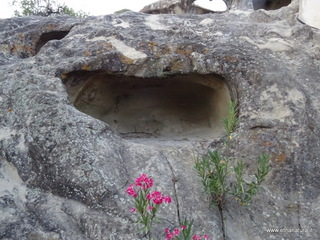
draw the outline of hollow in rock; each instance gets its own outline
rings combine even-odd
[[[75,107],[81,111],[105,122],[114,130],[123,136],[128,138],[163,137],[176,139],[177,138],[210,138],[220,136],[224,133],[223,120],[227,114],[228,103],[230,100],[229,90],[224,79],[217,75],[202,75],[198,74],[174,76],[165,78],[142,78],[110,75],[104,72],[88,72],[82,71],[78,72],[69,73],[66,83],[68,93]]]

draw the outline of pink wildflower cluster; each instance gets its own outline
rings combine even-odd
[[[179,235],[181,231],[181,230],[177,228],[175,229],[174,229],[171,233],[167,227],[165,230],[166,236],[166,240],[169,240],[174,238],[174,237]],[[185,228],[181,227],[182,230]]]
[[[128,194],[134,197],[137,197],[137,194],[134,188],[134,185],[132,184],[130,184],[127,189],[128,190],[126,190]]]
[[[163,195],[161,192],[157,191],[150,193],[150,188],[154,187],[153,186],[153,179],[145,174],[142,174],[140,177],[136,178],[135,183],[128,186],[126,191],[127,193],[135,198],[136,208],[131,208],[130,212],[136,212],[137,208],[140,209],[140,213],[144,215],[147,214],[146,210],[151,211],[155,210],[156,212],[158,206],[163,203],[171,203],[172,200],[170,196]],[[147,203],[146,201],[141,201],[141,197],[143,199],[147,199]],[[144,203],[144,206],[140,205]]]
[[[145,190],[151,188],[153,185],[153,179],[151,178],[149,178],[145,175],[147,174],[143,174],[138,178],[136,179],[135,184],[137,186],[141,187],[141,189]]]
[[[182,224],[181,229],[175,228],[177,229],[174,229],[171,233],[168,228],[165,229],[166,237],[166,239],[164,240],[168,240],[173,239],[177,236],[178,237],[182,231],[183,231],[188,228],[187,227],[183,225]],[[193,235],[192,240],[196,240],[209,239],[209,236],[205,234],[205,235],[202,236],[202,237],[198,235]]]
[[[128,194],[134,197],[137,197],[137,193],[135,189],[135,186],[139,187],[143,190],[146,190],[152,187],[153,185],[153,179],[151,177],[149,178],[145,175],[147,174],[142,174],[141,176],[136,179],[135,184],[130,184],[126,190]]]
[[[142,174],[140,177],[136,178],[135,183],[131,184],[127,187],[126,191],[130,196],[134,197],[134,201],[135,207],[131,208],[130,211],[132,213],[136,213],[137,218],[137,223],[144,225],[145,234],[149,234],[152,229],[154,220],[156,216],[156,214],[162,203],[171,203],[172,201],[171,197],[163,194],[158,191],[150,191],[153,186],[153,179],[145,174]],[[184,238],[187,233],[187,239],[191,238],[192,221],[189,225],[186,219],[181,228],[177,228],[170,232],[169,229],[165,229],[166,240],[175,239],[180,239],[178,236],[183,232]],[[202,237],[197,235],[193,235],[192,240],[196,240],[209,239],[208,235],[203,235]],[[184,232],[182,231],[190,227],[190,231]]]
[[[167,203],[171,203],[172,200],[170,196],[163,195],[162,193],[158,191],[154,191],[153,193],[148,193],[146,197],[149,201],[152,200],[156,204]]]
[[[192,238],[192,240],[202,240],[202,238],[205,239],[209,239],[209,236],[207,235],[203,235],[202,237],[197,235],[194,235]]]

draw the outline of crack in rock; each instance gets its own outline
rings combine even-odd
[[[171,164],[168,159],[164,154],[162,150],[161,153],[160,153],[163,159],[167,160],[165,161],[167,162],[172,174],[172,179],[174,194],[176,201],[177,215],[179,223],[180,226],[182,223],[180,215],[180,210],[178,197],[177,195],[176,184],[178,180],[178,179],[174,173],[174,170]]]

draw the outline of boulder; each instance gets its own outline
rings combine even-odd
[[[160,222],[154,230],[154,236],[161,240],[165,229],[179,226],[184,218],[193,219],[196,233],[206,233],[214,239],[317,239],[319,235],[319,151],[320,119],[319,108],[320,32],[296,20],[299,5],[296,0],[288,6],[275,11],[232,11],[219,14],[189,15],[151,15],[133,12],[88,18],[83,20],[62,16],[45,18],[39,17],[0,19],[0,112],[0,239],[109,239],[144,239],[134,228],[135,215],[129,212],[134,203],[126,191],[127,186],[143,173],[153,177],[157,190],[173,197],[173,202],[159,211]],[[231,160],[244,159],[247,177],[252,177],[256,168],[258,155],[263,152],[270,153],[273,168],[249,206],[242,206],[230,199],[222,210],[211,207],[207,195],[203,193],[201,182],[194,168],[195,159],[209,150],[219,150],[229,155]],[[224,131],[222,122],[230,99],[237,100],[239,107],[239,123],[227,150],[223,141]]]

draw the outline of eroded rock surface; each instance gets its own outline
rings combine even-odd
[[[164,223],[156,227],[155,235],[159,236],[165,228],[177,226],[184,217],[195,220],[195,229],[216,239],[318,239],[320,235],[319,227],[319,173],[320,119],[319,110],[320,32],[296,21],[297,1],[277,11],[232,12],[220,14],[196,15],[151,15],[129,12],[122,14],[88,18],[83,21],[67,17],[47,18],[17,18],[0,20],[0,82],[0,149],[0,239],[143,239],[133,231],[132,201],[124,191],[131,181],[143,173],[153,176],[159,190],[173,197],[174,202],[160,213]],[[239,126],[234,134],[230,148],[232,157],[243,159],[248,167],[248,178],[254,173],[257,156],[263,151],[271,154],[273,168],[262,188],[250,206],[240,206],[232,200],[228,202],[221,218],[219,211],[210,207],[194,168],[195,155],[201,155],[209,149],[225,150],[219,136],[208,134],[195,138],[191,135],[180,137],[173,132],[161,136],[146,134],[124,137],[113,122],[109,122],[110,112],[122,111],[123,115],[115,121],[133,118],[123,125],[135,129],[128,123],[141,121],[150,131],[161,128],[156,124],[183,126],[185,119],[189,124],[188,131],[204,124],[199,116],[213,115],[226,104],[209,104],[201,108],[190,106],[193,111],[181,111],[194,103],[191,99],[171,97],[179,93],[189,94],[203,106],[206,99],[215,99],[216,93],[199,95],[204,91],[218,91],[217,83],[209,76],[215,76],[228,87],[228,96],[239,103]],[[136,118],[129,112],[138,102],[143,110]],[[152,123],[149,109],[159,110]],[[143,90],[151,86],[154,94],[152,98]],[[269,233],[268,229],[285,229],[277,233]],[[170,96],[162,96],[167,91],[172,91]],[[99,85],[93,89],[91,80]],[[173,104],[180,101],[181,109]],[[172,116],[166,106],[172,107]],[[138,132],[150,133],[141,128]],[[190,80],[183,83],[183,76]],[[125,107],[126,100],[133,100]],[[222,232],[222,220],[225,228]],[[181,92],[176,90],[181,85]],[[80,106],[90,109],[85,111]]]

